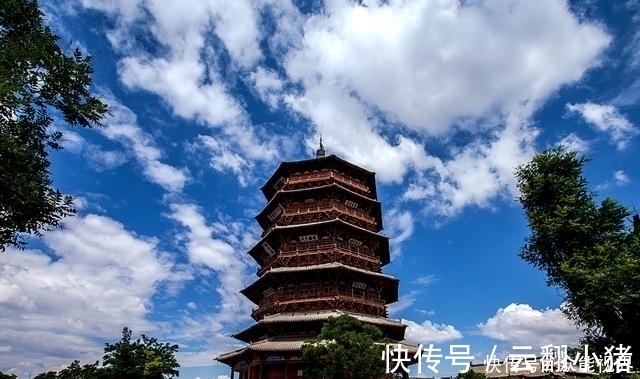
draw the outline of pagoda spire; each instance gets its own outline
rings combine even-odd
[[[319,148],[316,152],[316,158],[326,157],[325,156],[325,152],[322,141],[322,136],[320,136]]]

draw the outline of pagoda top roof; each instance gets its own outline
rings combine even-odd
[[[375,198],[375,172],[365,169],[339,157],[332,153],[331,155],[318,157],[311,159],[295,161],[286,161],[281,163],[272,175],[261,188],[261,190],[267,199],[270,199],[274,194],[273,186],[280,177],[291,173],[294,171],[305,170],[309,170],[329,167],[333,165],[339,165],[362,173],[369,178],[371,188]]]

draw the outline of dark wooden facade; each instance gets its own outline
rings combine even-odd
[[[247,253],[258,262],[257,280],[242,290],[243,294],[256,305],[251,315],[257,323],[233,336],[249,344],[245,348],[220,355],[217,360],[231,366],[231,379],[296,379],[302,376],[304,365],[300,360],[300,347],[304,341],[317,335],[327,318],[347,313],[366,323],[379,327],[386,336],[397,341],[403,340],[406,326],[398,321],[387,318],[387,305],[398,300],[398,279],[382,273],[382,267],[390,262],[388,238],[378,234],[382,228],[382,212],[376,189],[375,174],[352,164],[334,155],[325,157],[321,146],[315,159],[282,163],[262,189],[268,203],[256,219],[263,230],[262,239]]]

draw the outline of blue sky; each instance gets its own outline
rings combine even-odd
[[[573,344],[580,334],[559,310],[562,293],[546,286],[542,273],[524,263],[517,254],[527,234],[526,221],[517,200],[513,170],[539,150],[561,143],[593,158],[584,173],[600,197],[612,196],[631,207],[638,207],[640,95],[640,7],[637,1],[567,2],[555,0],[435,1],[376,1],[208,0],[152,1],[68,0],[43,2],[47,20],[68,47],[78,46],[95,56],[95,92],[113,107],[104,128],[81,130],[58,125],[65,133],[65,151],[54,153],[52,175],[60,191],[77,196],[78,216],[66,220],[64,230],[47,233],[21,253],[10,250],[0,256],[0,368],[26,376],[67,365],[76,358],[88,363],[100,359],[104,341],[118,341],[122,326],[180,344],[181,378],[217,378],[229,369],[212,361],[217,354],[243,346],[229,336],[251,324],[251,303],[238,293],[255,278],[256,265],[246,253],[261,233],[254,219],[265,203],[259,189],[282,160],[310,159],[322,134],[327,151],[376,172],[386,235],[391,238],[392,262],[384,271],[400,278],[400,301],[389,307],[391,317],[405,321],[408,342],[439,345],[446,353],[450,344],[468,344],[479,363],[495,344],[499,353],[510,352],[513,345]],[[439,375],[456,371],[442,362]]]

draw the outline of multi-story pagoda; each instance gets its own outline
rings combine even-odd
[[[386,306],[398,300],[399,279],[382,273],[381,268],[390,262],[389,239],[379,233],[382,228],[381,204],[377,199],[375,174],[333,155],[326,156],[321,142],[315,159],[282,163],[261,189],[268,202],[265,208],[256,218],[263,231],[261,239],[248,253],[260,264],[257,273],[258,279],[240,292],[257,305],[251,315],[256,323],[233,336],[249,345],[243,349],[220,355],[217,360],[231,366],[231,379],[237,371],[240,379],[296,379],[302,376],[304,364],[300,359],[300,349],[304,341],[318,335],[324,323],[329,317],[347,313],[365,323],[377,326],[387,337],[397,341],[403,340],[406,326],[397,320],[388,319]]]

